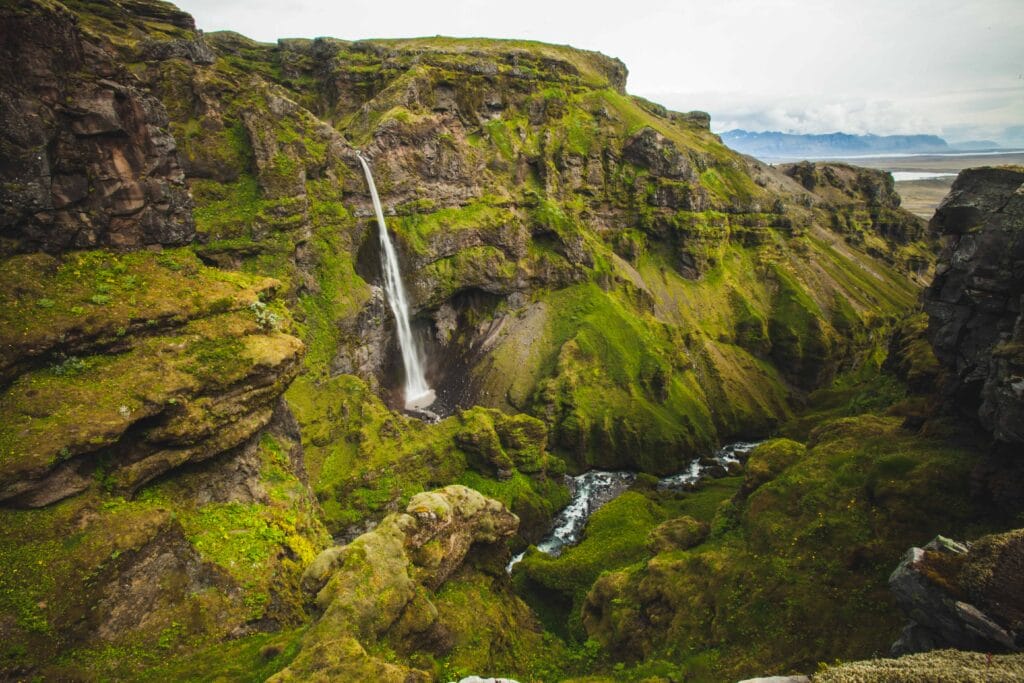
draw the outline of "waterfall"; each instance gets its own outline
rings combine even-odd
[[[357,154],[363,169],[370,192],[379,230],[381,246],[381,258],[386,298],[394,315],[405,374],[405,406],[407,410],[422,411],[431,405],[435,399],[435,392],[428,386],[424,373],[423,363],[411,329],[407,300],[401,276],[397,255],[388,232],[379,197],[369,165],[361,154]]]

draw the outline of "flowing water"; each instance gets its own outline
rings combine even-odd
[[[423,411],[435,401],[435,393],[428,385],[425,377],[423,361],[410,324],[408,303],[401,276],[397,255],[388,232],[381,204],[370,168],[363,156],[358,155],[369,188],[378,225],[381,245],[381,256],[385,293],[396,322],[397,333],[405,374],[405,385],[404,400],[406,409],[412,411]]]
[[[559,556],[565,549],[580,542],[587,520],[595,511],[627,490],[636,480],[636,472],[591,470],[581,475],[569,478],[569,486],[572,497],[570,504],[559,512],[548,535],[536,546],[538,550],[554,557]],[[761,442],[736,442],[722,447],[707,459],[696,459],[682,472],[658,480],[657,489],[667,491],[678,491],[685,490],[697,483],[708,474],[708,470],[713,467],[727,468],[731,463],[739,463],[742,457],[748,454]],[[524,557],[525,551],[514,556],[507,566],[507,572]]]

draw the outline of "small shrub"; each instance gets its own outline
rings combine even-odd
[[[260,301],[255,301],[248,306],[255,316],[257,322],[261,329],[269,331],[276,331],[280,328],[281,320],[277,314],[269,310],[266,304]]]
[[[161,254],[157,259],[157,264],[172,271],[180,271],[183,267],[181,263],[180,263],[169,254]]]
[[[69,356],[56,365],[52,366],[51,371],[58,376],[75,376],[87,370],[89,366],[88,362],[75,356]]]

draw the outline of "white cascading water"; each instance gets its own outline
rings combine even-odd
[[[435,392],[427,385],[422,360],[412,332],[409,316],[407,299],[402,281],[397,255],[390,239],[380,201],[370,167],[362,155],[358,155],[370,191],[379,231],[382,256],[381,258],[386,298],[395,317],[398,339],[405,372],[405,408],[411,411],[423,411],[435,401]]]
[[[624,492],[636,481],[636,473],[627,471],[608,471],[592,470],[570,479],[569,484],[572,497],[569,505],[561,510],[555,517],[551,531],[536,547],[538,551],[557,557],[568,547],[574,546],[581,541],[584,529],[592,513]],[[699,459],[694,459],[682,472],[658,479],[657,489],[663,491],[681,491],[705,478],[708,466]],[[718,466],[725,468],[734,463],[740,463],[760,442],[735,442],[722,447],[715,452],[711,458]],[[513,568],[527,553],[523,551],[514,556],[505,568],[510,574]]]

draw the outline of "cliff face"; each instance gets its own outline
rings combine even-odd
[[[68,676],[70,671],[111,671],[111,664],[58,663],[58,656],[163,642],[169,647],[194,636],[218,638],[296,623],[303,618],[301,606],[289,598],[289,588],[326,539],[307,487],[298,426],[281,396],[300,369],[304,348],[273,278],[208,268],[187,245],[196,237],[192,201],[165,108],[117,50],[126,36],[117,30],[102,31],[59,2],[10,2],[0,7],[0,390],[0,609],[1,677]],[[151,28],[132,43],[140,58],[211,58],[188,16],[165,4],[129,3],[136,21]],[[116,22],[122,6],[95,6],[96,17]]]
[[[281,279],[314,351],[307,359],[308,380],[335,383],[338,373],[354,373],[386,397],[399,383],[380,297],[371,286],[379,277],[376,232],[354,146],[369,155],[404,266],[417,329],[426,346],[431,384],[438,386],[442,410],[479,404],[540,415],[552,426],[552,444],[579,464],[634,466],[665,473],[730,434],[763,432],[788,414],[788,397],[828,382],[850,350],[872,334],[871,327],[912,301],[916,290],[898,270],[912,270],[904,245],[872,232],[869,247],[891,263],[882,263],[831,225],[832,200],[816,197],[787,177],[730,152],[708,130],[705,116],[676,114],[624,94],[622,63],[594,53],[515,41],[406,40],[349,42],[326,39],[259,45],[231,33],[205,36],[217,59],[210,65],[180,59],[147,61],[141,73],[167,108],[197,206],[198,254],[207,262],[271,274]],[[302,380],[293,394],[312,389]]]
[[[780,171],[797,182],[824,203],[825,215],[821,218],[849,242],[857,245],[875,257],[900,266],[906,272],[911,272],[920,284],[928,283],[934,245],[930,241],[924,221],[900,207],[901,199],[895,189],[893,178],[888,172],[835,163],[805,162],[778,165]]]
[[[100,246],[129,247],[151,244],[185,244],[194,237],[193,208],[163,105],[103,46],[84,38],[76,15],[58,3],[15,2],[6,4],[0,24],[0,126],[0,248],[3,252],[43,250],[51,252]],[[195,28],[188,15],[179,15],[171,31],[184,33]]]
[[[962,172],[931,220],[931,228],[943,236],[946,244],[936,269],[936,278],[924,294],[925,308],[930,317],[929,335],[938,359],[955,374],[950,389],[957,410],[978,420],[1000,443],[1024,444],[1024,387],[1022,383],[1024,327],[1021,316],[1024,276],[1021,270],[1024,248],[1024,168],[984,168]]]
[[[929,316],[929,339],[949,376],[942,391],[949,407],[992,434],[995,444],[991,457],[974,472],[973,484],[980,494],[989,497],[1008,509],[1015,509],[1024,490],[1024,464],[1019,457],[1020,445],[1024,440],[1024,323],[1021,315],[1024,280],[1020,266],[1024,255],[1024,203],[1021,199],[1024,173],[1019,167],[969,169],[961,173],[931,221],[932,229],[943,236],[946,245],[940,256],[934,281],[924,294],[924,307]]]

